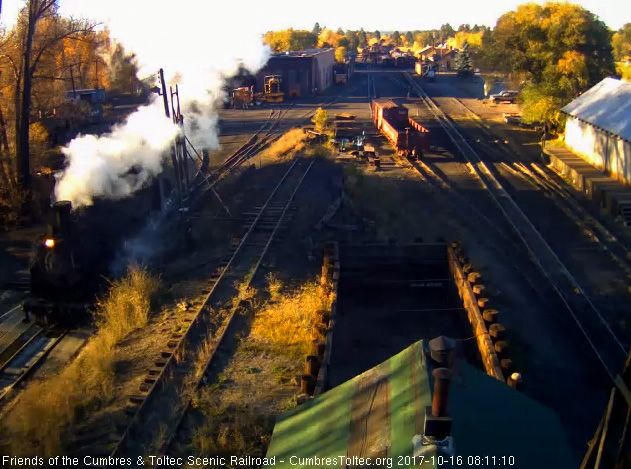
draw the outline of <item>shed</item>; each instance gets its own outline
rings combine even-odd
[[[565,134],[566,145],[575,153],[593,165],[615,178],[631,184],[631,83],[612,78],[606,78],[561,109],[567,116]]]
[[[450,444],[454,458],[461,457],[459,465],[457,459],[449,460],[449,448],[438,445],[422,445],[420,452],[414,453],[413,438],[424,433],[426,407],[431,406],[433,384],[431,361],[425,341],[419,341],[381,364],[283,414],[278,417],[267,454],[268,458],[275,457],[275,467],[327,467],[461,467],[490,466],[575,468],[562,426],[554,413],[526,396],[459,359],[453,365],[453,378],[449,391],[448,407],[452,422]],[[411,459],[413,454],[422,454],[424,458]]]
[[[72,100],[76,100],[92,104],[101,103],[105,101],[105,89],[99,88],[97,89],[85,89],[73,90],[67,91],[67,99]]]
[[[335,52],[333,48],[326,48],[322,49],[310,49],[303,51],[294,51],[276,54],[272,55],[265,66],[257,73],[257,89],[262,90],[264,77],[270,75],[282,75],[285,97],[294,97],[307,96],[319,92],[329,87],[333,82],[333,67],[335,63]]]

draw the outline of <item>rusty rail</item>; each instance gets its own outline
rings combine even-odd
[[[111,454],[112,458],[119,456],[126,450],[133,432],[137,430],[143,418],[152,410],[159,412],[165,409],[151,409],[154,402],[159,404],[158,396],[165,385],[170,372],[176,363],[176,354],[185,348],[190,349],[193,338],[199,343],[207,333],[203,320],[209,304],[213,301],[219,286],[223,286],[232,265],[237,263],[237,259],[263,216],[267,208],[274,199],[277,193],[299,162],[304,160],[299,156],[293,162],[283,177],[277,184],[241,241],[219,277],[215,281],[205,299],[183,334],[174,334],[167,345],[167,350],[162,352],[164,360],[158,375],[148,377],[145,382],[150,381],[151,385],[146,389],[146,394],[130,398],[131,403],[137,405],[137,409]],[[276,225],[263,249],[259,252],[254,270],[243,275],[248,285],[251,281],[264,256],[267,252],[276,233],[294,196],[315,160],[313,159],[302,176],[290,197],[285,203],[285,208],[277,221]],[[222,342],[239,306],[237,304],[231,311],[229,316],[223,327],[223,331],[216,344],[209,360],[197,383],[196,388],[200,385],[206,371]],[[177,418],[176,428],[178,428],[190,403],[190,399],[183,404],[181,412]]]

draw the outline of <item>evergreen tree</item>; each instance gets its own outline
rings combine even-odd
[[[458,76],[462,78],[470,78],[473,74],[472,70],[471,55],[469,49],[469,43],[465,40],[460,51],[458,53],[456,61],[457,71]]]
[[[349,49],[355,52],[356,52],[359,43],[356,32],[355,32],[351,30],[347,30],[345,34],[349,42]]]
[[[363,28],[361,28],[357,35],[359,46],[362,47],[362,48],[367,46],[367,37],[366,33]]]
[[[399,31],[394,31],[391,36],[391,39],[395,46],[399,46],[401,41],[400,42],[400,37],[401,35]]]
[[[321,32],[321,28],[318,22],[316,22],[313,28],[312,33],[317,36],[319,36],[320,32]]]
[[[411,31],[407,31],[405,35],[407,45],[410,46],[412,46],[414,42],[414,35]]]
[[[381,38],[381,35],[379,31],[377,29],[374,34],[374,37],[378,40],[382,39]]]

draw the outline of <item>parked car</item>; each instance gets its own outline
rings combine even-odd
[[[527,128],[531,128],[537,131],[543,131],[543,123],[537,122],[526,122],[520,113],[503,113],[504,121],[507,123],[516,125]]]
[[[500,102],[509,103],[515,103],[517,97],[519,93],[518,91],[514,91],[504,90],[497,94],[490,95],[490,101],[498,105]]]

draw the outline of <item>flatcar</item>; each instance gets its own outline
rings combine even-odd
[[[399,155],[407,157],[417,156],[421,156],[424,152],[429,150],[429,131],[408,116],[408,109],[399,105],[388,99],[372,100],[373,121],[377,128],[391,143]]]

